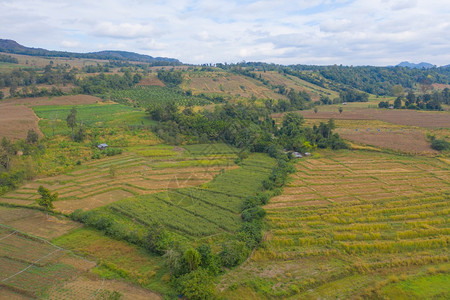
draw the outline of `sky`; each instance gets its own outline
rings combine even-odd
[[[75,52],[90,52],[104,50],[117,50],[130,51],[148,55],[175,58],[189,64],[252,62],[257,61],[282,64],[351,65],[374,65],[378,66],[395,65],[403,61],[418,63],[424,61],[438,66],[450,64],[450,0],[264,0],[259,1],[245,0],[97,0],[93,1],[81,0],[0,0],[0,38],[12,39],[25,46]]]

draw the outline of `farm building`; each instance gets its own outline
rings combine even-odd
[[[302,158],[303,156],[298,152],[292,152],[292,154],[291,155],[296,158]]]
[[[107,148],[108,146],[109,145],[102,143],[104,144],[100,144],[96,147],[98,147],[98,149],[102,150]]]

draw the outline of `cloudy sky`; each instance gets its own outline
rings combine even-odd
[[[26,46],[68,51],[81,52],[104,50],[125,50],[151,55],[177,58],[183,62],[196,64],[222,62],[259,61],[288,64],[394,65],[402,61],[418,62],[425,61],[439,66],[450,64],[450,0],[264,0],[260,1],[248,0],[97,0],[93,1],[81,0],[0,0],[0,38],[12,39]]]

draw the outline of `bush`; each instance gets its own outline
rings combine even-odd
[[[154,224],[151,228],[147,234],[144,239],[144,247],[151,252],[162,255],[168,250],[173,243],[173,241],[169,233],[165,230],[163,226],[159,224]]]
[[[433,139],[431,145],[432,148],[438,151],[449,150],[450,148],[450,143],[442,139]]]
[[[263,218],[266,214],[266,212],[263,208],[259,207],[254,207],[252,208],[247,209],[243,211],[242,210],[241,216],[244,221],[249,222],[253,221],[254,220],[259,220]]]
[[[198,268],[198,269],[182,276],[177,279],[176,284],[177,291],[187,298],[192,300],[213,299],[215,291],[215,286],[213,281],[213,277],[210,275],[208,271],[202,268]]]
[[[219,254],[223,266],[229,267],[233,267],[238,265],[244,261],[248,256],[250,254],[250,250],[246,246],[244,242],[235,240],[232,240],[227,242],[222,245],[222,250]]]
[[[259,221],[256,221],[252,222],[245,222],[240,229],[238,233],[238,239],[243,242],[247,247],[252,249],[259,245],[259,244],[262,240],[263,236],[261,223]]]
[[[108,148],[110,147],[106,148],[105,153],[108,156],[112,156],[121,154],[124,151],[120,148]]]
[[[201,267],[208,270],[212,275],[217,275],[219,274],[221,270],[220,265],[220,259],[217,255],[212,253],[210,245],[207,245],[203,244],[196,248],[201,257]]]

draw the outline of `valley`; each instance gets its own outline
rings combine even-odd
[[[450,120],[447,69],[410,71],[405,66],[391,69],[303,66],[245,63],[230,65],[201,66],[137,61],[112,61],[83,57],[45,57],[3,53],[17,59],[18,63],[1,63],[0,73],[21,80],[22,84],[0,86],[4,98],[0,102],[0,299],[245,299],[445,299],[449,297],[450,185]],[[424,93],[419,80],[406,88],[401,96],[390,93],[398,78],[415,78],[415,72],[436,77],[436,91]],[[359,78],[369,71],[387,74],[383,85],[366,80],[350,83],[348,78]],[[42,188],[55,197],[50,206],[42,205]],[[378,103],[400,101],[401,108],[381,108]],[[408,107],[408,93],[413,93],[418,101]],[[430,109],[433,100],[438,101],[440,109]],[[344,78],[331,77],[334,71]]]

